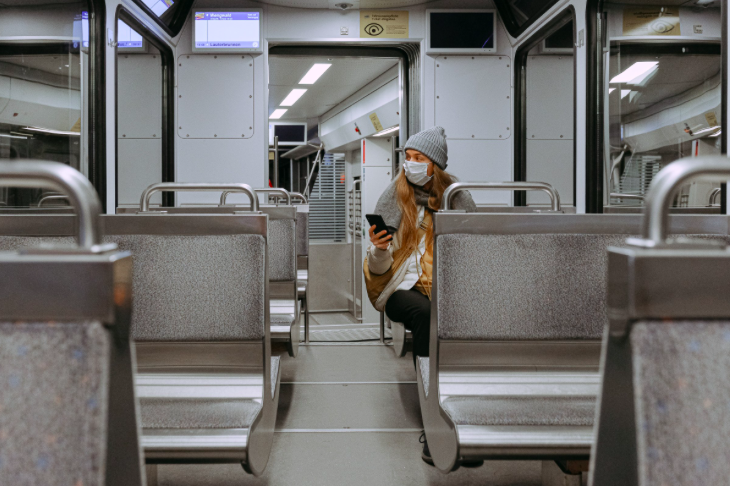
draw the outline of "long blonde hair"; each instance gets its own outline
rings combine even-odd
[[[407,249],[409,254],[416,249],[418,242],[418,211],[415,198],[414,187],[408,180],[402,169],[396,182],[397,201],[402,214],[401,222],[399,230],[400,248]],[[433,175],[427,210],[438,211],[445,189],[457,181],[454,177],[433,163]],[[433,224],[427,229],[426,240],[427,248],[431,247],[433,240]]]

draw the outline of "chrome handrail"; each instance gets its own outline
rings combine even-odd
[[[54,162],[30,160],[25,160],[21,162],[8,162],[0,163],[0,184],[7,186],[26,188],[46,188],[66,194],[68,200],[74,208],[78,219],[77,230],[77,239],[79,247],[90,252],[97,252],[112,248],[106,244],[103,248],[101,242],[100,217],[102,210],[101,203],[91,182],[80,172],[65,164]]]
[[[654,247],[666,244],[669,213],[669,206],[681,186],[691,180],[699,177],[723,180],[730,178],[730,160],[725,156],[704,156],[695,158],[689,157],[681,159],[666,166],[655,176],[649,188],[645,201],[644,217],[642,223],[642,238],[630,238],[627,242],[635,246]]]
[[[308,204],[308,199],[302,193],[296,192],[290,192],[291,201],[298,200],[302,201],[303,204]]]
[[[456,182],[448,187],[444,192],[441,207],[442,210],[450,210],[452,200],[458,192],[471,189],[498,190],[521,191],[519,190],[542,191],[547,193],[551,200],[551,210],[557,212],[561,211],[560,197],[557,191],[549,184],[542,182]]]
[[[247,194],[250,199],[250,211],[259,211],[258,199],[255,192],[249,185],[241,183],[185,183],[169,182],[167,183],[156,183],[147,187],[142,194],[140,201],[140,212],[149,212],[149,203],[152,195],[157,192],[167,191],[178,192],[217,192],[219,191],[240,192]]]
[[[259,193],[273,193],[278,194],[284,197],[286,201],[286,205],[291,205],[291,196],[289,192],[284,189],[280,188],[256,188],[252,190],[256,193],[257,197]],[[229,194],[233,192],[241,192],[239,191],[235,191],[225,190],[221,195],[219,206],[226,206],[226,200]]]
[[[620,198],[632,200],[639,200],[644,201],[645,197],[641,195],[635,194],[614,193],[610,193],[610,198]]]
[[[69,200],[68,196],[55,194],[53,195],[48,195],[40,199],[37,206],[38,207],[40,208],[45,201],[54,200],[58,200],[62,199]]]
[[[709,198],[709,205],[710,207],[714,206],[718,206],[720,205],[716,203],[717,197],[721,194],[722,190],[721,188],[714,188],[711,192]]]

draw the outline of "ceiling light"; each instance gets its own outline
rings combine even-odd
[[[375,134],[374,136],[379,137],[399,130],[399,126],[395,126],[381,131]]]
[[[610,94],[614,91],[615,91],[616,88],[610,88],[609,90],[609,94]]]
[[[299,84],[314,84],[331,66],[332,64],[318,63],[313,65],[305,75],[299,82]]]
[[[658,62],[653,61],[651,62],[639,62],[635,63],[623,72],[611,79],[610,83],[629,83],[639,79],[639,81],[643,80],[653,69],[656,69]]]
[[[39,127],[24,127],[23,130],[40,133],[53,135],[76,136],[80,136],[80,132],[70,131],[66,131],[56,130]]]
[[[281,102],[281,106],[292,106],[308,89],[293,89],[285,99]]]
[[[269,119],[279,119],[289,110],[285,109],[277,109],[270,115]]]
[[[16,139],[26,139],[29,137],[25,136],[13,135],[10,134],[0,133],[0,137]]]
[[[621,96],[622,100],[624,98],[631,93],[631,90],[626,89],[622,89],[621,92]]]

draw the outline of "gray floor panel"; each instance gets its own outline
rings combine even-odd
[[[300,345],[298,358],[282,356],[282,372],[281,379],[282,383],[291,382],[359,382],[406,381],[415,382],[416,378],[414,367],[410,354],[403,358],[396,358],[392,348],[387,346],[341,346],[337,345],[319,346],[310,346]]]
[[[345,313],[312,313],[310,316],[310,324],[318,324],[322,325],[335,324],[350,324],[348,323],[356,324],[360,322],[351,315],[353,314]]]
[[[303,486],[355,486],[448,485],[471,486],[480,485],[501,486],[540,486],[540,463],[523,461],[492,461],[479,468],[473,469],[462,468],[447,475],[424,463],[420,460],[421,447],[418,441],[419,433],[359,433],[275,433],[273,449],[267,470],[262,477],[256,478],[245,473],[239,465],[159,465],[158,470],[159,486],[238,486],[242,485]]]
[[[422,429],[422,424],[416,384],[350,384],[308,385],[297,384],[293,385],[281,385],[280,398],[276,429],[328,429],[413,428]]]

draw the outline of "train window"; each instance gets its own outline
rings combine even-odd
[[[505,26],[512,37],[517,37],[522,33],[541,16],[557,2],[557,0],[494,0]]]
[[[720,44],[655,44],[628,44],[616,42],[611,45],[606,98],[607,113],[605,175],[609,192],[609,206],[640,206],[653,177],[664,167],[675,160],[689,156],[719,154],[721,150],[722,59]],[[711,206],[710,196],[719,184],[695,182],[683,187],[674,202],[674,207],[697,208]]]
[[[121,8],[117,25],[117,122],[117,140],[116,193],[117,207],[136,207],[145,188],[154,183],[171,181],[174,168],[172,130],[169,125],[172,118],[171,108],[174,104],[170,98],[173,71],[171,49],[128,12]],[[152,204],[172,205],[171,195],[153,195]]]
[[[174,36],[178,34],[183,26],[194,0],[132,0],[139,6],[156,22],[169,34]]]
[[[25,1],[3,1],[0,5],[0,30],[3,34],[0,43],[0,160],[16,159],[40,159],[60,162],[71,166],[89,176],[88,140],[89,66],[88,6],[86,2],[55,2],[42,8],[29,7]],[[27,208],[42,204],[65,206],[68,202],[60,198],[43,199],[51,193],[37,189],[0,188],[0,206]]]
[[[515,167],[515,180],[539,181],[551,184],[558,192],[564,206],[574,205],[575,183],[574,117],[575,111],[574,83],[575,77],[575,67],[573,51],[573,29],[572,11],[566,11],[561,17],[541,31],[519,48],[516,58],[517,74],[516,123],[517,127]],[[545,194],[537,192],[516,193],[514,205],[548,205],[550,201]]]

